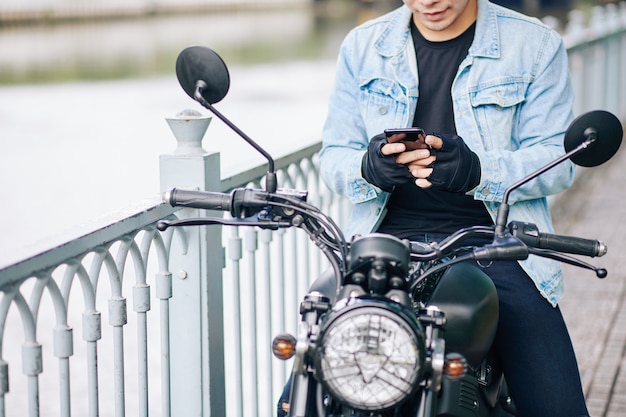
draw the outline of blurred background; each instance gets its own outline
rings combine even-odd
[[[188,108],[208,113],[183,93],[174,75],[174,63],[179,52],[188,45],[208,45],[222,56],[231,70],[231,88],[228,96],[216,106],[239,127],[277,157],[320,137],[327,97],[332,86],[334,61],[341,40],[352,26],[400,6],[399,0],[0,0],[0,200],[0,217],[5,221],[0,229],[0,265],[30,251],[34,244],[159,192],[158,155],[172,151],[176,143],[164,119]],[[217,120],[213,121],[205,138],[205,149],[223,152],[222,177],[263,160]],[[499,0],[500,3],[539,17],[551,15],[564,21],[571,9],[589,10],[595,3],[591,0]]]
[[[0,0],[0,85],[83,80],[93,80],[151,76],[171,73],[172,62],[182,46],[192,43],[208,43],[232,63],[249,64],[299,59],[317,59],[332,58],[336,51],[336,45],[350,27],[359,22],[383,13],[403,4],[400,0],[95,0]],[[563,19],[571,8],[586,9],[603,0],[498,0],[497,3],[540,17],[552,15]]]

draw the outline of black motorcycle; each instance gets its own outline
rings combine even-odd
[[[623,132],[619,119],[606,111],[594,111],[578,117],[565,134],[565,155],[508,188],[499,207],[495,225],[464,228],[438,243],[422,244],[374,233],[347,240],[333,220],[307,201],[307,192],[278,189],[273,158],[213,107],[228,91],[230,81],[227,68],[221,58],[209,48],[195,46],[186,49],[179,55],[176,66],[179,81],[187,94],[215,114],[267,158],[269,167],[265,189],[238,188],[229,193],[220,193],[173,189],[164,196],[170,205],[230,212],[232,218],[199,218],[160,222],[157,228],[215,224],[256,227],[273,230],[292,227],[303,229],[324,254],[332,267],[316,283],[300,305],[301,320],[297,337],[282,333],[273,340],[273,353],[280,359],[294,358],[292,374],[278,408],[279,415],[298,416],[498,416],[515,415],[515,409],[506,393],[506,385],[501,371],[488,360],[498,321],[498,298],[493,282],[476,264],[498,260],[523,260],[531,256],[541,256],[595,271],[600,279],[608,273],[569,255],[602,256],[608,251],[601,241],[543,233],[533,224],[508,221],[508,195],[515,189],[567,159],[586,167],[598,166],[611,158],[620,148]]]

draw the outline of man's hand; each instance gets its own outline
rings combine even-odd
[[[361,172],[364,179],[371,184],[375,185],[383,190],[388,192],[392,191],[395,186],[402,185],[414,179],[407,166],[397,163],[395,155],[404,152],[407,146],[401,142],[389,143],[384,134],[380,134],[373,137],[369,143],[367,151],[362,159]]]
[[[397,163],[407,165],[410,172],[416,178],[415,183],[418,187],[425,188],[431,187],[454,192],[466,192],[477,186],[480,181],[480,163],[477,155],[468,148],[461,138],[455,135],[441,135],[441,137],[427,134],[425,142],[431,149],[420,149],[401,153],[396,159]]]
[[[415,183],[418,187],[427,188],[433,185],[427,179],[431,174],[433,170],[432,165],[435,162],[436,158],[431,149],[437,150],[442,148],[443,141],[439,137],[431,135],[427,135],[425,139],[426,148],[414,150],[402,153],[396,158],[396,162],[400,164],[406,164],[412,175],[416,178]]]

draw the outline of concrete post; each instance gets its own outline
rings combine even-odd
[[[226,416],[224,372],[224,347],[222,272],[224,266],[221,227],[217,226],[177,228],[174,233],[185,233],[185,239],[173,239],[169,265],[172,276],[172,297],[170,301],[171,416],[204,416],[221,417]],[[210,153],[203,150],[201,141],[212,118],[191,110],[186,110],[167,120],[177,140],[177,147],[172,153],[160,156],[161,191],[166,191],[172,188],[194,189],[210,191],[221,191],[220,164],[219,153]],[[176,213],[180,218],[205,216],[207,211],[184,209]],[[212,211],[210,215],[222,215]]]

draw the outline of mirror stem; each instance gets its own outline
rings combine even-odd
[[[210,104],[207,100],[205,100],[201,93],[207,86],[206,82],[199,80],[196,83],[196,89],[194,95],[195,100],[210,111],[240,136],[267,159],[268,163],[268,171],[266,177],[266,191],[270,193],[276,192],[277,186],[277,179],[275,171],[275,164],[273,158],[261,147]]]
[[[577,154],[583,151],[593,144],[596,140],[596,130],[592,128],[588,128],[584,132],[586,139],[578,146],[552,162],[534,172],[528,176],[508,187],[504,192],[502,201],[498,209],[496,219],[495,232],[496,238],[501,238],[505,236],[506,232],[506,226],[508,219],[509,206],[508,202],[510,193],[515,189],[523,185],[559,164]]]

